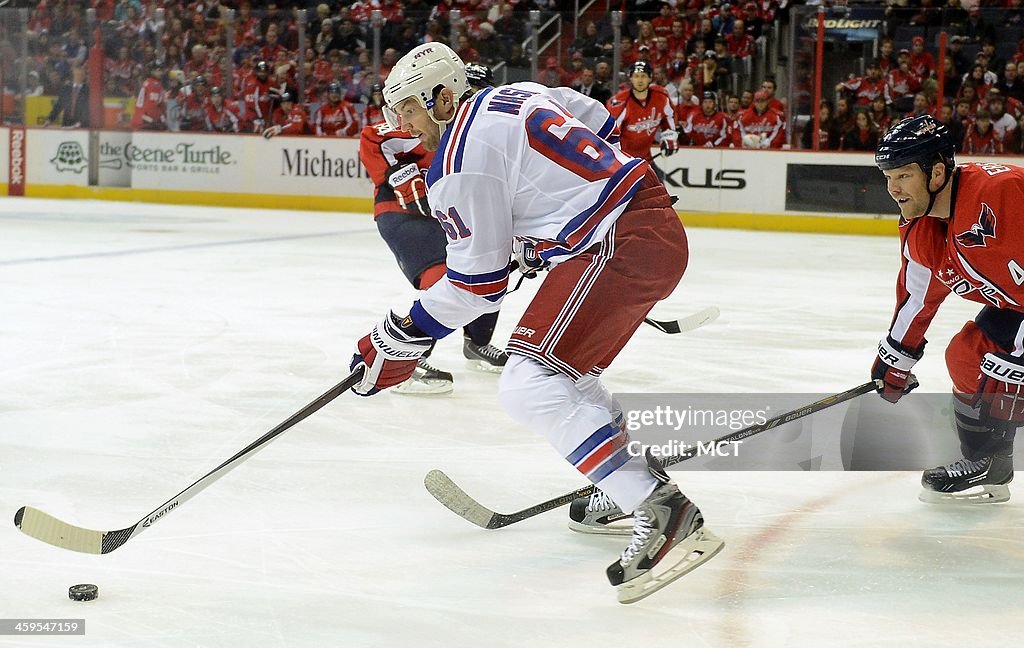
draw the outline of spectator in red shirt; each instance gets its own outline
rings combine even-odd
[[[920,36],[915,36],[912,40],[912,46],[910,54],[910,69],[918,78],[925,79],[929,78],[931,71],[935,69],[935,64],[934,59],[931,53],[925,51],[924,46],[925,45],[924,38]]]
[[[997,155],[1003,153],[1003,143],[992,126],[991,116],[988,110],[979,110],[973,123],[966,130],[961,153],[968,155]]]
[[[728,51],[732,56],[738,59],[748,58],[753,55],[755,46],[753,37],[747,33],[744,20],[737,19],[734,24],[734,28],[732,33],[725,36],[725,40]]]

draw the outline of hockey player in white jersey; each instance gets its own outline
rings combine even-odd
[[[496,311],[506,291],[514,240],[521,253],[520,264],[551,269],[509,340],[509,360],[500,379],[500,399],[512,418],[544,434],[560,453],[626,513],[633,513],[633,539],[606,573],[624,604],[643,598],[713,557],[724,543],[703,527],[703,517],[653,458],[629,455],[626,430],[618,424],[612,398],[598,380],[656,302],[669,296],[685,271],[688,255],[686,236],[665,189],[646,162],[626,155],[602,138],[613,135],[614,123],[600,104],[568,89],[550,89],[528,82],[473,92],[467,84],[464,64],[450,48],[436,42],[415,47],[394,66],[384,86],[386,117],[436,153],[427,175],[429,207],[448,235],[447,275],[428,289],[404,317],[391,313],[358,343],[351,367],[365,366],[364,378],[354,391],[366,396],[404,381],[433,340],[445,336],[484,313]]]

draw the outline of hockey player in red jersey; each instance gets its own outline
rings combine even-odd
[[[691,146],[702,147],[728,147],[732,142],[732,138],[729,120],[723,111],[718,110],[716,94],[710,91],[704,91],[702,98],[700,111],[691,114],[682,126],[683,133],[686,143]]]
[[[888,333],[879,343],[871,378],[883,381],[878,393],[893,403],[918,385],[911,371],[925,350],[927,329],[943,300],[951,293],[983,305],[981,311],[949,342],[944,355],[953,384],[955,421],[964,459],[923,472],[922,501],[1002,502],[1009,498],[1008,484],[1013,478],[1012,454],[1015,431],[1024,421],[1024,268],[1020,264],[1024,247],[1024,168],[995,163],[972,163],[956,166],[954,160],[955,143],[949,138],[948,127],[929,115],[901,120],[886,133],[877,147],[875,160],[887,180],[887,191],[899,206],[902,267],[897,279],[897,306]]]
[[[424,176],[433,158],[433,153],[425,150],[419,140],[382,122],[365,126],[361,132],[359,156],[374,185],[374,216],[379,232],[393,253],[401,270],[415,289],[426,290],[446,274],[446,255],[447,237],[439,222],[430,215]],[[463,354],[473,367],[487,372],[500,372],[507,361],[505,352],[491,344],[498,314],[484,314],[463,328]],[[452,391],[453,378],[451,373],[437,369],[421,359],[412,377],[397,388],[399,393],[420,394],[447,393]]]
[[[132,128],[136,130],[164,130],[166,126],[166,100],[164,87],[162,81],[164,71],[162,64],[154,63],[151,67],[149,76],[144,82],[138,93],[132,118]]]
[[[739,122],[741,139],[744,148],[781,149],[785,142],[785,118],[783,114],[769,107],[768,103],[770,98],[764,89],[755,92],[752,106],[740,114]]]
[[[205,106],[205,130],[213,132],[239,132],[239,119],[234,107],[227,104],[224,98],[222,89],[217,85],[210,89],[210,96]]]
[[[295,101],[291,90],[285,90],[279,94],[279,106],[274,110],[271,120],[272,125],[265,129],[262,134],[265,138],[269,139],[277,135],[302,135],[308,133],[309,127],[306,111],[304,107]]]
[[[243,132],[261,132],[270,125],[272,112],[272,81],[270,77],[270,64],[265,61],[259,61],[256,65],[252,75],[245,82],[243,90],[243,107],[244,111],[241,119],[240,128]]]
[[[672,155],[678,147],[678,134],[675,129],[674,109],[668,94],[662,87],[650,84],[654,69],[648,62],[638,61],[630,67],[630,87],[614,95],[608,102],[608,108],[620,132],[620,149],[629,155],[647,160],[654,169],[659,179],[664,179],[664,174],[653,162],[651,148],[660,144],[665,157]]]
[[[208,102],[209,91],[205,77],[199,75],[189,85],[185,86],[181,103],[181,131],[205,131],[206,111],[206,106]]]
[[[327,101],[323,103],[317,111],[314,119],[316,135],[330,137],[355,136],[359,131],[358,119],[353,105],[342,98],[342,89],[340,84],[336,82],[331,82],[328,87],[327,96]]]

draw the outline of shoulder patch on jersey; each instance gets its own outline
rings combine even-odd
[[[981,203],[981,208],[977,223],[973,224],[970,229],[955,236],[959,244],[964,247],[985,247],[987,238],[996,238],[996,216],[993,210],[985,203]]]

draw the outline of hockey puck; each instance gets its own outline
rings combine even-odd
[[[93,584],[78,584],[70,587],[68,593],[70,599],[77,601],[90,601],[98,598],[98,587]]]

